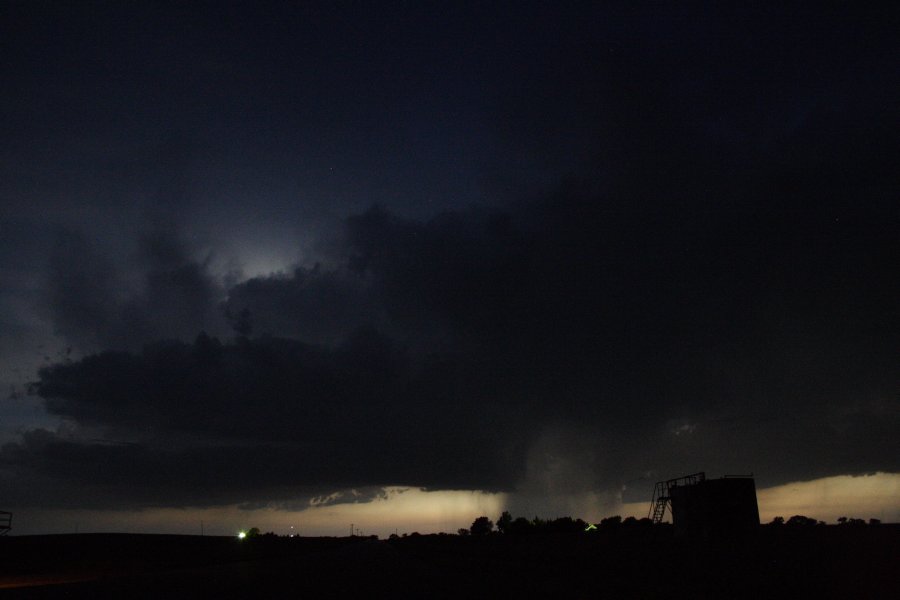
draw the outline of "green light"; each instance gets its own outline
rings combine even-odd
[[[244,531],[240,531],[237,537],[242,540],[242,539],[246,538],[246,534],[247,535]]]
[[[596,525],[592,524],[588,524],[586,528],[585,527],[585,532],[591,531],[597,529]]]

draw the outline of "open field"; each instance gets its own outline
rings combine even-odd
[[[293,597],[316,592],[328,597],[387,596],[416,597],[500,597],[529,596],[590,598],[758,598],[780,593],[790,597],[881,598],[894,594],[900,583],[900,527],[892,525],[856,529],[836,526],[803,528],[763,527],[752,538],[739,542],[700,542],[674,538],[668,528],[598,534],[464,537],[446,535],[414,536],[382,541],[366,538],[259,538],[240,541],[234,538],[156,535],[96,534],[11,537],[0,539],[0,596],[29,598],[96,597],[138,598],[161,597]]]

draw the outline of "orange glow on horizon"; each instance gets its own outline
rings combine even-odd
[[[455,533],[460,527],[468,528],[476,517],[484,515],[495,521],[511,500],[511,496],[477,491],[426,491],[415,488],[393,488],[386,488],[387,496],[370,502],[311,507],[296,512],[271,508],[243,510],[234,505],[203,508],[155,508],[138,511],[122,511],[26,509],[18,510],[12,535],[49,533],[108,532],[199,534],[233,536],[234,532],[256,527],[262,532],[271,531],[279,535],[322,536],[349,536],[351,522],[360,534],[386,537],[393,533]],[[877,518],[886,523],[900,521],[900,473],[876,473],[871,475],[830,477],[757,490],[761,522],[768,523],[777,515],[786,519],[798,514],[833,524],[841,516],[864,519]],[[581,514],[560,514],[536,515],[545,518],[568,516],[594,522],[611,515],[647,517],[649,496],[646,502],[621,503]]]

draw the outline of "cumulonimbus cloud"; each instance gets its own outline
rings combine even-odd
[[[814,474],[897,468],[885,446],[899,427],[896,411],[887,410],[895,368],[889,363],[887,340],[875,326],[889,311],[879,294],[890,244],[861,223],[836,233],[827,222],[793,223],[791,238],[778,237],[797,215],[789,210],[737,223],[727,220],[701,232],[623,213],[598,199],[563,194],[501,213],[473,211],[443,215],[427,222],[403,220],[377,207],[348,221],[344,266],[332,271],[297,269],[292,275],[253,279],[232,288],[223,310],[244,312],[260,328],[224,341],[202,334],[193,341],[148,342],[140,351],[108,351],[45,367],[33,388],[51,413],[75,424],[74,435],[35,434],[2,450],[4,469],[98,487],[134,502],[160,502],[161,489],[170,503],[252,502],[302,489],[323,498],[342,490],[390,485],[507,490],[532,489],[537,481],[556,481],[561,490],[609,490],[640,473],[700,468],[764,472],[772,483]],[[832,285],[840,277],[855,284],[867,300],[855,303],[854,292]],[[550,446],[542,441],[562,430],[576,437]],[[100,444],[86,436],[128,441],[126,445]],[[847,261],[853,255],[869,258],[865,265]],[[843,321],[822,325],[839,314]]]

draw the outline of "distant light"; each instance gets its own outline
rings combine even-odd
[[[594,524],[588,524],[586,528],[585,527],[585,532],[586,532],[598,529],[596,528],[598,527]]]
[[[244,531],[240,531],[238,535],[238,539],[242,539],[246,538],[246,534],[247,535]]]

